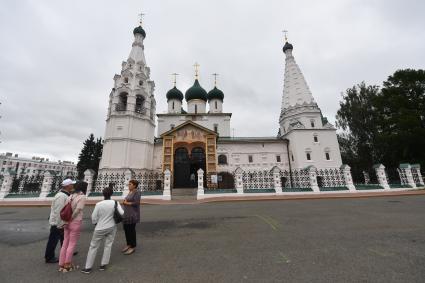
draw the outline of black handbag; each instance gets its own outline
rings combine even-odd
[[[117,201],[115,201],[114,212],[113,218],[114,218],[116,224],[120,223],[121,221],[122,223],[123,218],[122,216],[117,209]]]

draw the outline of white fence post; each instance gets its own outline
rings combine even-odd
[[[53,180],[53,176],[50,171],[45,171],[41,188],[41,192],[39,196],[40,201],[41,200],[46,199],[47,195],[48,195],[52,186]]]
[[[412,188],[416,188],[416,185],[414,181],[412,173],[410,164],[406,163],[400,164],[399,168],[405,172],[405,173],[408,185]]]
[[[320,192],[320,190],[317,183],[317,171],[315,166],[308,166],[307,169],[309,172],[310,187],[311,187],[314,192]]]
[[[390,189],[386,175],[385,170],[385,166],[382,164],[376,164],[372,167],[374,167],[379,184],[386,190],[388,190]]]
[[[356,191],[356,189],[354,185],[351,173],[351,169],[349,165],[345,164],[341,165],[341,170],[342,168],[344,180],[346,185],[350,192],[351,191]]]
[[[168,169],[167,168],[164,172],[164,182],[163,195],[163,199],[166,200],[171,200],[171,171]]]
[[[123,193],[122,196],[123,198],[128,195],[129,191],[128,186],[129,181],[133,179],[133,171],[129,169],[127,169],[124,173],[125,176],[124,185],[122,189]]]
[[[276,194],[282,194],[282,186],[281,182],[280,175],[281,170],[276,166],[275,165],[272,169],[273,178],[274,186],[274,187]]]
[[[201,168],[197,171],[198,179],[198,189],[197,194],[199,199],[199,196],[203,196],[204,194],[204,172]]]
[[[6,171],[3,176],[4,177],[0,191],[0,199],[4,199],[4,198],[10,191],[12,187],[13,182],[14,174],[7,171]]]
[[[94,188],[93,189],[94,179],[95,171],[91,169],[87,169],[84,173],[84,181],[88,183],[86,196],[89,196],[91,192],[92,192]]]
[[[420,168],[420,164],[413,164],[412,163],[411,168],[416,171],[417,176],[419,180],[419,184],[420,186],[424,186],[425,185],[424,182],[423,176],[421,174]]]
[[[238,194],[243,194],[243,181],[242,179],[243,171],[239,166],[235,171],[236,183],[235,181],[236,189]]]

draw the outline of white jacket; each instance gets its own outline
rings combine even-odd
[[[55,196],[52,202],[51,206],[51,210],[49,220],[49,224],[52,226],[56,226],[59,228],[63,227],[64,223],[60,217],[60,213],[66,202],[68,198],[68,195],[61,191],[59,191]]]
[[[92,223],[96,225],[95,230],[101,230],[106,229],[112,227],[116,225],[115,221],[113,217],[114,213],[115,201],[113,200],[104,200],[97,203],[92,214]],[[123,216],[124,212],[119,202],[117,202],[117,208],[118,212]]]

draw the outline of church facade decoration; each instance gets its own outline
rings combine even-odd
[[[177,74],[174,73],[174,86],[166,94],[168,109],[167,113],[156,114],[155,85],[150,78],[150,69],[147,65],[144,53],[145,30],[140,26],[133,29],[134,41],[128,59],[122,63],[121,73],[114,76],[114,86],[110,94],[105,131],[103,156],[99,168],[99,175],[124,172],[130,170],[137,174],[148,172],[162,173],[167,169],[171,171],[172,187],[193,185],[193,175],[201,168],[204,173],[205,184],[210,185],[211,176],[220,177],[233,172],[238,168],[248,171],[263,172],[262,179],[266,183],[271,181],[270,169],[278,168],[283,172],[294,170],[302,170],[310,165],[321,169],[341,167],[342,163],[335,127],[329,123],[323,124],[321,112],[293,55],[293,45],[286,41],[283,50],[286,58],[281,111],[279,121],[278,135],[273,137],[232,137],[230,125],[232,114],[224,111],[225,93],[217,87],[217,73],[215,77],[214,89],[208,91],[203,88],[198,73],[199,64],[195,64],[195,78],[193,86],[184,93],[177,88],[176,79]],[[251,183],[249,174],[244,176],[243,182]],[[275,123],[270,120],[270,127]]]

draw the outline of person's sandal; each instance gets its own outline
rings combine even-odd
[[[123,253],[127,252],[130,248],[131,247],[127,246],[120,251]]]
[[[125,253],[124,251],[124,255],[130,255],[135,252],[135,249],[133,248],[129,248]]]

